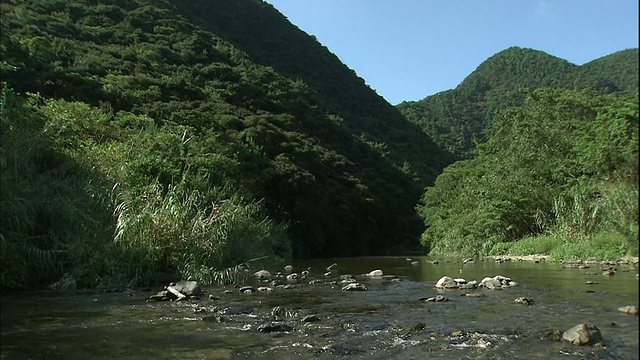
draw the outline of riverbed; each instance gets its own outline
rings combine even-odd
[[[78,291],[74,292],[45,291],[2,294],[0,359],[364,359],[638,359],[638,316],[618,312],[619,307],[638,304],[638,274],[624,265],[617,266],[615,275],[606,276],[601,273],[605,265],[591,264],[586,268],[567,268],[558,263],[519,261],[498,262],[478,259],[465,265],[461,259],[416,257],[366,257],[299,261],[292,264],[299,279],[285,288],[252,281],[248,284],[266,291],[241,293],[238,286],[209,286],[201,299],[173,302],[147,302],[148,297],[158,291],[126,290],[115,292]],[[478,281],[497,275],[509,277],[519,285],[500,290],[476,289],[438,290],[434,286],[442,276]],[[593,324],[599,328],[604,341],[597,346],[578,346],[554,340],[554,335],[580,323]],[[366,291],[342,291],[341,278],[350,273]],[[384,277],[372,277],[364,275],[375,269],[382,270]],[[327,266],[337,263],[336,271],[326,277]],[[520,296],[532,300],[529,305],[515,302]],[[448,302],[424,301],[442,295]],[[266,269],[275,274],[284,269]],[[301,280],[303,270],[310,272]]]

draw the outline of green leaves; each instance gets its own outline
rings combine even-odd
[[[435,254],[486,254],[500,242],[509,242],[535,235],[546,234],[584,241],[598,233],[613,232],[626,235],[627,246],[637,240],[637,216],[630,217],[624,214],[637,214],[637,206],[632,201],[637,193],[638,129],[637,100],[625,95],[596,95],[591,92],[579,92],[555,89],[538,89],[530,94],[524,106],[507,109],[496,117],[487,132],[488,140],[478,145],[475,158],[449,166],[426,192],[418,209],[427,227],[421,241]]]

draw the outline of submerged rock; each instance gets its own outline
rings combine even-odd
[[[449,299],[441,295],[438,295],[434,297],[425,298],[419,299],[426,302],[445,302],[450,301]]]
[[[563,333],[562,338],[563,340],[576,345],[586,345],[595,344],[602,341],[603,339],[599,329],[595,325],[587,324],[582,323],[575,326],[568,330]]]
[[[257,328],[258,331],[263,332],[289,332],[293,330],[294,329],[290,326],[283,323],[273,322],[259,325]]]
[[[303,318],[302,319],[303,322],[316,322],[321,321],[320,317],[312,314],[313,315],[308,315]]]
[[[368,288],[364,285],[359,283],[351,283],[341,288],[342,291],[366,291],[367,289]]]
[[[534,305],[534,301],[531,299],[524,297],[519,297],[514,300],[515,304],[516,303],[522,304],[527,306],[531,306]]]
[[[611,276],[616,274],[617,269],[610,267],[611,268],[604,269],[602,274],[606,276]]]

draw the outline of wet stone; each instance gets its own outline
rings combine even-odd
[[[242,286],[244,287],[240,287],[239,290],[240,293],[252,293],[257,290],[251,286]]]
[[[638,313],[638,306],[625,306],[624,307],[620,307],[619,306],[618,311],[626,314],[634,315],[637,315]]]
[[[531,306],[534,305],[534,301],[531,299],[524,297],[519,297],[514,300],[515,303],[522,304],[527,306]]]
[[[317,322],[321,320],[317,315],[307,315],[301,320],[304,322]]]
[[[603,340],[599,329],[595,325],[587,324],[582,323],[575,326],[568,330],[563,333],[562,338],[563,340],[576,345],[592,345],[597,343]]]
[[[283,323],[275,322],[270,322],[272,323],[267,323],[259,325],[257,328],[258,331],[267,333],[272,332],[289,332],[293,330],[294,329],[290,326]]]

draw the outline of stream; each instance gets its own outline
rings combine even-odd
[[[247,285],[267,287],[272,290],[241,293],[238,286],[204,286],[205,296],[198,300],[151,302],[146,300],[161,289],[112,292],[83,291],[67,292],[56,291],[4,292],[1,298],[0,359],[390,359],[638,359],[639,316],[618,312],[619,307],[638,304],[638,273],[625,265],[618,265],[616,275],[602,275],[604,265],[592,264],[587,268],[566,268],[558,263],[519,261],[496,262],[488,258],[467,264],[457,258],[401,257],[361,257],[351,258],[306,260],[292,263],[294,273],[307,269],[309,274],[286,289],[252,281]],[[553,330],[564,331],[581,322],[598,326],[604,340],[604,346],[579,346],[549,339]],[[481,288],[441,290],[433,287],[442,276],[478,281],[497,275],[507,276],[520,285],[499,290]],[[352,274],[356,281],[366,287],[367,291],[343,291],[340,275]],[[340,273],[325,277],[326,268],[335,262]],[[383,278],[364,275],[375,269],[383,270]],[[533,300],[530,306],[513,301],[520,296]],[[443,295],[449,301],[433,302],[423,299]],[[273,274],[283,269],[267,269]]]

